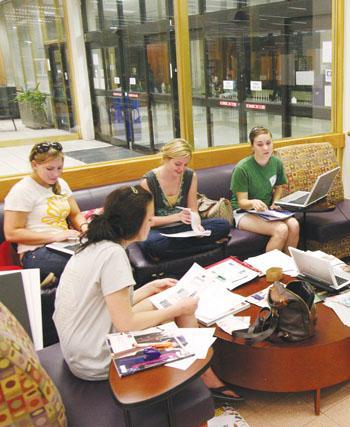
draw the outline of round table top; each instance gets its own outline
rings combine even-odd
[[[161,366],[143,371],[126,377],[119,377],[114,365],[113,360],[110,365],[109,376],[110,385],[113,393],[118,402],[124,406],[135,406],[162,399],[176,392],[189,382],[201,375],[208,367],[214,351],[210,348],[205,359],[197,359],[188,369],[184,370],[165,366]]]

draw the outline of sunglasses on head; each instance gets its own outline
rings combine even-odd
[[[50,143],[51,142],[44,142],[39,144],[38,144],[35,149],[35,152],[38,153],[43,153],[47,152],[51,149],[53,149],[57,151],[62,151],[63,149],[62,145],[58,142],[54,142]]]

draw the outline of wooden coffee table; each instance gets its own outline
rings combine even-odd
[[[110,363],[109,380],[112,392],[118,403],[123,409],[125,418],[126,425],[131,427],[130,409],[166,400],[167,404],[169,421],[169,426],[175,426],[172,404],[172,397],[189,383],[200,376],[208,367],[212,358],[213,350],[210,348],[205,359],[197,359],[188,369],[184,370],[163,366],[137,373],[123,378],[119,377],[113,362]]]
[[[212,365],[215,371],[222,380],[235,385],[260,391],[277,392],[287,392],[314,391],[315,414],[320,414],[320,405],[321,389],[350,379],[350,328],[343,325],[334,312],[322,303],[317,303],[317,310],[318,317],[315,336],[299,343],[273,343],[266,341],[250,345],[239,339],[234,340],[230,335],[217,328],[216,335],[219,339],[214,343],[214,354]],[[268,285],[265,278],[261,278],[251,283],[244,285],[233,292],[246,296],[262,289]],[[249,309],[239,313],[239,315],[250,315],[254,320],[260,308],[252,304]],[[292,279],[285,276],[282,281],[286,283]]]

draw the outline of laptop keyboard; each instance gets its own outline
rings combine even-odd
[[[306,194],[302,196],[293,200],[290,200],[291,203],[294,203],[301,204],[308,198],[309,194]]]

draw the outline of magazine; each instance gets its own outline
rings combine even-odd
[[[218,320],[230,314],[239,312],[249,307],[249,303],[246,302],[244,297],[230,292],[221,282],[217,280],[216,275],[209,269],[205,269],[194,262],[190,270],[178,281],[176,285],[160,293],[151,296],[150,300],[155,307],[159,309],[164,309],[174,304],[185,297],[195,296],[199,297],[198,307],[195,313],[197,319],[206,326],[211,326]]]
[[[127,376],[135,373],[189,357],[194,355],[186,348],[187,344],[186,339],[181,334],[181,330],[170,331],[158,328],[151,328],[141,331],[137,331],[126,333],[118,333],[108,334],[106,339],[107,345],[110,350],[113,361],[119,376]]]
[[[259,272],[255,269],[251,268],[249,265],[244,263],[238,259],[234,257],[229,257],[207,268],[207,270],[211,271],[216,276],[215,279],[217,282],[221,283],[229,290],[235,289],[241,285],[250,281],[259,276]]]

